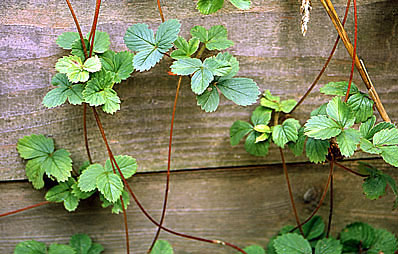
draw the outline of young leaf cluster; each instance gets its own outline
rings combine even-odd
[[[14,254],[98,254],[103,253],[104,249],[102,245],[97,243],[93,243],[91,239],[88,235],[84,234],[74,234],[70,240],[69,245],[53,243],[47,248],[46,244],[38,241],[32,240],[21,242],[17,244],[14,250]]]
[[[43,105],[49,108],[57,107],[63,104],[67,101],[73,105],[79,105],[83,103],[87,103],[91,106],[101,106],[104,112],[112,114],[120,109],[120,99],[113,87],[115,83],[119,83],[123,80],[127,79],[134,70],[133,63],[133,53],[126,51],[117,53],[109,49],[110,44],[110,40],[109,36],[106,32],[96,31],[93,46],[88,42],[89,34],[83,39],[88,53],[91,46],[94,54],[90,58],[86,59],[78,33],[74,32],[65,32],[58,37],[56,42],[63,49],[71,50],[71,55],[65,56],[57,61],[55,68],[58,72],[52,79],[51,84],[57,87],[47,93],[43,100]]]
[[[251,123],[239,120],[233,123],[230,129],[230,141],[232,146],[239,144],[240,140],[247,135],[245,143],[245,148],[248,153],[257,156],[264,156],[268,154],[269,146],[272,140],[278,147],[284,148],[287,143],[289,146],[299,141],[300,124],[298,120],[291,118],[286,119],[280,125],[278,122],[279,113],[281,112],[288,113],[295,106],[296,102],[293,100],[285,100],[281,102],[279,96],[272,96],[268,89],[261,99],[261,106],[258,106],[253,112],[251,118]],[[274,115],[274,125],[270,126],[269,124],[273,115]]]
[[[198,0],[196,9],[197,8],[202,14],[211,14],[216,12],[223,7],[224,1],[225,0]],[[251,5],[251,1],[249,0],[229,0],[229,2],[239,9],[245,10],[249,9]]]

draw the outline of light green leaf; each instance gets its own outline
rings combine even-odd
[[[376,133],[373,137],[373,144],[378,147],[382,146],[397,145],[398,145],[398,129],[385,129]]]
[[[398,167],[398,146],[387,146],[385,147],[380,147],[381,153],[381,155],[385,162],[386,162],[395,167]]]
[[[144,24],[134,24],[127,29],[124,39],[126,46],[130,49],[138,52],[133,60],[133,64],[136,69],[142,72],[151,68],[157,63],[158,63],[165,53],[173,46],[173,42],[178,38],[178,34],[180,30],[181,25],[178,20],[172,19],[173,20],[168,20],[161,24],[158,29],[155,38],[153,31],[148,28],[148,25]]]
[[[53,152],[54,152],[54,143],[53,139],[49,138],[46,138],[44,135],[40,134],[41,135],[31,134],[33,135],[22,137],[24,138],[19,139],[17,145],[17,149],[21,157],[25,159],[30,159],[40,157],[46,157]]]
[[[89,72],[85,70],[81,59],[77,56],[64,56],[64,57],[58,60],[55,66],[55,67],[58,72],[66,74],[70,82],[75,83],[82,82],[86,82],[89,78]]]
[[[48,254],[74,254],[76,253],[74,249],[71,246],[62,244],[61,244],[54,243],[50,245],[49,248]]]
[[[126,155],[119,155],[114,157],[120,170],[126,180],[136,173],[137,169],[137,164],[136,159],[130,156]],[[111,161],[107,158],[105,165],[105,170],[108,171],[113,172],[113,167],[112,169]],[[118,171],[116,167],[115,168],[116,173],[120,176]]]
[[[261,107],[262,106],[268,108],[273,109],[278,112],[281,111],[280,108],[280,103],[275,101],[272,101],[264,97],[263,96],[260,100]]]
[[[251,120],[254,126],[262,124],[263,125],[268,125],[268,124],[270,121],[272,113],[272,110],[265,108],[261,106],[258,106],[253,112],[251,118]]]
[[[312,116],[323,115],[327,115],[326,108],[328,103],[325,103],[323,104],[319,107],[312,111],[310,115]]]
[[[191,38],[188,43],[184,38],[179,36],[177,40],[173,43],[178,49],[172,52],[171,57],[175,59],[188,58],[190,58],[197,50],[199,46],[200,42],[198,38]]]
[[[54,177],[60,182],[66,181],[71,175],[72,167],[72,161],[70,157],[70,153],[66,150],[64,149],[60,149],[58,150],[57,150],[53,153],[48,155],[48,156],[43,162],[42,166],[49,177],[53,176]]]
[[[105,171],[101,164],[92,164],[85,170],[83,172],[80,176],[78,182],[78,186],[83,192],[87,192],[95,190],[96,186],[97,177]]]
[[[339,146],[342,155],[349,157],[353,155],[357,147],[360,142],[360,132],[357,130],[353,129],[349,128],[351,129],[346,129],[341,132],[336,138],[337,143]]]
[[[207,15],[210,14],[214,13],[223,7],[224,0],[198,0],[196,8],[200,11],[200,13]]]
[[[249,133],[249,134],[246,139],[245,144],[245,150],[249,153],[255,156],[266,156],[268,153],[268,151],[270,143],[270,139],[260,142],[256,142],[256,140],[260,135],[261,137],[261,133],[255,132],[256,131]]]
[[[26,241],[18,243],[15,248],[14,250],[14,254],[47,254],[47,249],[45,243],[40,242],[33,240],[29,240],[31,241]]]
[[[101,62],[98,57],[97,55],[94,56],[89,58],[84,62],[83,69],[89,72],[93,73],[99,71],[101,68]]]
[[[248,254],[265,254],[265,250],[260,246],[256,245],[250,245],[252,246],[245,247],[243,250]]]
[[[134,70],[133,63],[133,59],[134,55],[130,52],[128,51],[124,51],[116,53],[110,50],[106,51],[101,57],[101,59],[102,65],[105,70],[110,71],[114,73],[114,77],[115,83],[119,83],[123,80],[125,80],[130,77],[130,75]]]
[[[227,61],[219,60],[215,57],[214,56],[212,57],[206,58],[204,62],[203,61],[203,66],[207,67],[213,74],[215,76],[223,76],[228,74],[231,72],[232,68],[229,62]]]
[[[234,6],[240,9],[246,10],[250,8],[251,2],[250,0],[229,0]]]
[[[250,123],[243,121],[242,121],[239,120],[234,122],[230,129],[230,142],[232,146],[239,144],[240,140],[250,132],[252,131],[253,127]]]
[[[272,134],[268,133],[261,133],[261,135],[259,136],[257,136],[255,143],[257,143],[267,140],[270,136]]]
[[[341,242],[333,238],[325,238],[323,239],[318,241],[315,248],[315,254],[341,254],[343,246],[339,243]]]
[[[111,206],[112,206],[112,213],[118,214],[122,212],[123,212],[123,210],[121,200],[120,198],[114,203],[109,202],[101,193],[100,195],[100,199],[102,202],[102,207],[105,208]],[[129,193],[124,190],[122,191],[122,195],[121,197],[123,198],[124,208],[127,209],[127,208],[130,203],[130,197]]]
[[[304,133],[304,127],[301,127],[298,132],[298,138],[296,142],[288,142],[288,146],[295,156],[299,156],[303,153],[305,142],[305,141],[307,137]]]
[[[72,49],[72,45],[74,41],[79,40],[80,42],[80,38],[78,33],[76,32],[65,32],[63,33],[57,37],[56,44],[62,48],[65,49],[69,50]]]
[[[96,31],[95,34],[94,43],[93,52],[99,53],[103,53],[107,51],[109,49],[110,43],[110,38],[108,33],[100,31]],[[89,37],[89,34],[87,34],[86,39],[90,38]]]
[[[294,108],[297,103],[295,100],[291,99],[289,100],[285,100],[281,102],[280,107],[281,111],[285,113],[290,113],[290,111]]]
[[[361,137],[360,144],[360,148],[365,152],[372,154],[379,154],[381,153],[380,149],[374,146],[369,140],[362,138]]]
[[[72,49],[71,54],[80,58],[82,62],[85,61],[86,57],[85,58],[84,50],[82,46],[82,44],[80,38],[79,40],[75,40],[72,44]],[[87,53],[89,53],[90,47],[89,42],[87,39],[83,39],[84,42],[86,47]]]
[[[270,127],[266,125],[262,124],[261,124],[254,126],[254,128],[253,129],[258,132],[265,133],[270,133],[272,132]]]
[[[178,61],[174,61],[171,67],[170,67],[172,72],[175,74],[180,75],[188,75],[192,74],[197,71],[202,67],[202,63],[200,59],[193,58],[188,58],[184,59],[179,59]]]
[[[341,101],[340,97],[337,96],[332,99],[328,104],[326,109],[328,116],[335,120],[342,128],[347,128],[351,127],[354,123],[355,122],[355,118],[354,113],[353,113],[351,108],[346,103]]]
[[[48,92],[43,99],[43,105],[48,108],[52,108],[60,105],[64,103],[68,100],[70,104],[75,105],[80,105],[84,101],[82,93],[84,86],[83,84],[76,84],[72,85],[69,81],[66,75],[61,73],[57,73],[52,80],[52,84],[58,86],[58,87]]]
[[[348,82],[346,81],[342,81],[338,82],[331,82],[320,88],[320,92],[324,94],[328,95],[345,96],[348,88]],[[351,83],[350,95],[352,95],[358,93],[358,89],[354,83]]]
[[[201,95],[197,95],[196,97],[197,101],[197,105],[200,105],[202,110],[206,112],[214,112],[218,107],[220,98],[219,97],[219,93],[217,89],[214,85],[210,85]]]
[[[361,243],[362,249],[366,249],[370,248],[373,244],[375,240],[375,233],[373,228],[367,224],[359,222],[355,222],[345,227],[340,234],[340,240],[343,245],[343,251],[358,251],[359,244]]]
[[[234,102],[239,105],[244,106],[250,105],[256,102],[260,93],[259,89],[256,83],[252,79],[244,78],[232,78],[218,83],[217,86],[226,98]]]
[[[362,185],[363,191],[364,193],[367,197],[368,198],[372,200],[380,198],[380,197],[385,195],[385,191],[386,189],[387,183],[384,177],[380,174],[375,174],[377,175],[371,175],[365,179],[363,184]]]
[[[31,159],[27,162],[25,170],[26,170],[26,175],[28,179],[32,184],[35,189],[40,189],[44,187],[44,182],[43,178],[45,171],[45,169],[41,167],[42,164],[46,157],[42,156],[44,157],[39,157],[32,159]]]
[[[208,37],[208,31],[202,26],[194,26],[190,31],[192,37],[197,38],[201,41],[200,42],[204,43],[208,42],[209,38]]]
[[[289,233],[277,237],[274,242],[274,246],[278,254],[312,254],[312,249],[308,241],[305,239],[300,235],[293,233]]]
[[[382,254],[380,253],[389,254],[393,254],[398,248],[398,242],[396,238],[393,233],[386,231],[388,230],[380,229],[375,229],[375,234],[376,238],[372,246],[368,251],[367,249],[367,254]]]
[[[325,140],[336,136],[340,134],[342,130],[340,125],[331,119],[326,116],[322,115],[317,115],[319,116],[314,116],[309,119],[305,125],[305,135],[312,138]]]
[[[325,161],[326,159],[327,153],[328,155],[329,141],[327,140],[321,140],[310,138],[307,139],[306,148],[306,154],[310,161],[314,163],[320,163]]]
[[[233,56],[227,52],[221,53],[221,52],[217,54],[216,59],[222,61],[228,61],[231,67],[231,71],[225,75],[221,77],[220,76],[219,82],[229,79],[233,78],[238,72],[239,70],[239,63],[236,57]]]
[[[347,102],[347,103],[352,109],[354,113],[355,117],[355,122],[357,123],[364,122],[373,115],[373,100],[371,100],[368,96],[368,95],[361,93],[357,93],[351,96],[350,96]]]
[[[69,243],[71,247],[73,247],[76,252],[76,254],[88,254],[88,252],[90,249],[92,245],[92,241],[90,237],[86,234],[76,234],[72,236]]]
[[[296,124],[295,121],[299,122],[293,118],[289,118],[282,123],[282,125],[275,125],[272,131],[272,138],[274,143],[278,146],[282,148],[283,148],[285,144],[289,142],[289,141],[296,142],[298,138],[298,129]]]
[[[225,27],[221,25],[217,25],[212,27],[207,31],[204,27],[200,26],[196,26],[191,29],[191,33],[192,37],[194,37],[198,38],[201,42],[205,44],[207,49],[212,50],[223,50],[229,47],[233,46],[233,42],[227,39],[227,31]]]
[[[157,240],[150,254],[174,254],[172,246],[167,241],[163,240]]]
[[[98,175],[96,179],[96,184],[97,188],[104,196],[107,200],[113,203],[117,201],[122,193],[123,188],[123,184],[119,176],[109,171],[105,171]]]

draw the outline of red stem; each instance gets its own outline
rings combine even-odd
[[[336,165],[345,170],[351,173],[361,177],[368,177],[369,175],[362,174],[355,171],[339,163],[335,162],[334,162]]]
[[[124,201],[121,195],[120,198],[123,212],[124,222],[125,229],[126,241],[126,246],[127,252],[128,254],[130,253],[129,248],[130,250],[129,237],[128,229],[127,216],[126,210],[125,208]]]
[[[326,69],[332,58],[334,54],[337,47],[338,43],[340,39],[340,36],[337,36],[335,43],[330,53],[328,58],[320,72],[313,82],[309,88],[299,101],[295,106],[289,113],[290,115],[299,105],[303,104],[302,103],[310,93],[316,85]],[[347,3],[345,14],[342,24],[344,26],[345,23],[347,18],[350,4],[350,0],[348,0]]]
[[[87,154],[89,161],[90,165],[91,164],[93,163],[92,160],[89,148],[88,138],[87,131],[87,121],[86,117],[87,105],[86,103],[83,103],[83,128],[84,136],[85,146]]]
[[[355,24],[354,43],[354,48],[353,53],[351,70],[350,77],[346,94],[345,98],[345,102],[347,102],[349,95],[353,78],[353,74],[355,65],[356,54],[357,42],[357,9],[356,0],[353,0],[354,10]]]
[[[157,2],[158,8],[162,23],[165,22],[164,16],[162,10],[160,2],[160,0],[157,0]]]
[[[302,225],[300,222],[295,204],[295,203],[291,186],[286,165],[284,156],[282,148],[279,148],[282,161],[283,168],[286,179],[286,182],[288,187],[289,195],[292,207],[296,221],[297,226],[299,229],[302,235],[304,236],[304,231],[303,233]]]
[[[81,41],[83,50],[84,52],[85,58],[89,58],[88,57],[86,46],[84,42],[84,40],[80,26],[74,11],[72,6],[69,0],[66,0],[67,4],[73,18]]]
[[[38,203],[30,206],[12,211],[1,214],[0,213],[0,217],[3,217],[14,214],[28,210],[34,208],[44,205],[51,203],[50,201],[45,201]]]
[[[329,238],[329,234],[330,234],[332,220],[333,212],[333,203],[334,197],[333,180],[333,173],[334,161],[330,161],[330,170],[331,174],[330,183],[330,198],[329,215],[328,224],[326,238]]]
[[[91,30],[89,37],[90,45],[90,50],[89,57],[93,56],[92,55],[93,50],[94,46],[94,42],[96,29],[98,20],[100,7],[101,3],[101,0],[97,0],[96,2],[96,6],[95,13]],[[91,38],[91,42],[90,40]]]

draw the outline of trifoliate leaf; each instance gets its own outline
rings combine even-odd
[[[346,103],[341,101],[340,97],[334,97],[328,104],[326,109],[328,116],[335,120],[342,128],[347,128],[351,127],[354,123],[355,122],[355,118],[354,113],[353,113],[351,108]]]
[[[325,140],[338,135],[341,133],[341,126],[337,123],[331,119],[326,116],[322,115],[317,115],[319,116],[314,116],[309,119],[305,125],[305,135],[312,138]]]
[[[315,247],[315,254],[341,254],[343,246],[340,243],[340,241],[333,238],[325,238],[323,239],[318,241]]]
[[[86,234],[76,234],[72,236],[69,243],[71,247],[73,247],[76,252],[76,254],[88,254],[89,251],[92,245],[92,241],[90,237]]]
[[[104,196],[107,200],[113,203],[116,202],[119,198],[122,192],[123,188],[123,184],[119,176],[109,171],[105,171],[98,175],[96,179],[96,184],[97,188]]]
[[[357,147],[360,142],[360,132],[357,130],[349,128],[342,131],[336,138],[337,143],[339,146],[342,155],[349,157],[353,155]]]
[[[87,192],[95,190],[96,186],[97,177],[102,173],[105,172],[104,168],[99,164],[92,164],[85,170],[83,172],[80,176],[78,182],[78,186],[82,191]]]
[[[312,249],[308,241],[305,239],[300,235],[293,233],[289,233],[277,237],[274,242],[274,246],[278,254],[312,254]]]
[[[374,229],[376,238],[372,246],[367,252],[369,254],[379,254],[383,253],[386,254],[391,253],[391,254],[398,249],[398,242],[396,238],[393,233],[386,231],[388,230],[380,229]]]
[[[326,159],[327,153],[328,155],[329,141],[327,140],[322,140],[310,138],[307,139],[306,148],[306,154],[310,161],[311,162],[316,163],[320,163],[325,161]]]
[[[46,174],[50,177],[53,176],[60,182],[66,181],[71,175],[72,165],[72,161],[70,157],[70,153],[66,150],[64,149],[60,149],[51,154],[50,153],[43,162],[42,166],[45,170]]]
[[[192,37],[194,37],[198,38],[201,42],[205,44],[206,48],[210,50],[223,50],[229,47],[233,46],[233,42],[227,39],[227,31],[225,27],[221,25],[217,25],[212,27],[208,30],[201,26],[196,26],[191,29],[191,33]]]
[[[254,126],[259,125],[268,125],[268,124],[270,121],[272,113],[272,110],[265,108],[261,106],[258,106],[253,112],[251,118],[251,120]]]
[[[196,97],[197,101],[197,105],[201,106],[201,109],[205,111],[206,112],[214,112],[218,107],[220,98],[219,97],[219,93],[217,89],[214,85],[210,85],[201,95],[197,95]]]
[[[259,89],[256,83],[252,79],[244,78],[234,78],[228,79],[217,83],[217,86],[226,98],[234,102],[239,105],[244,106],[250,105],[256,102],[260,93]]]
[[[219,82],[229,79],[233,78],[238,72],[239,70],[239,63],[236,57],[233,56],[227,52],[223,53],[218,53],[216,57],[217,60],[221,61],[225,61],[229,63],[231,67],[231,71],[225,75],[219,78]]]
[[[272,131],[272,139],[275,144],[280,147],[283,148],[285,144],[289,142],[289,141],[296,142],[298,138],[298,129],[296,123],[298,121],[292,118],[289,118],[282,123],[282,125],[275,125]]]
[[[246,139],[245,144],[245,150],[249,153],[255,156],[264,156],[268,154],[268,151],[270,143],[270,139],[260,142],[256,142],[257,138],[263,134],[254,131],[250,133],[249,134]]]
[[[74,254],[76,253],[74,249],[71,246],[62,244],[61,244],[54,243],[50,245],[49,248],[48,254]]]
[[[243,121],[238,120],[233,123],[230,129],[230,142],[232,146],[239,144],[240,140],[250,132],[252,131],[253,127],[250,123]]]
[[[296,142],[288,142],[288,146],[295,156],[299,156],[303,153],[305,142],[305,141],[307,137],[304,133],[304,127],[301,127],[298,132],[298,138]]]
[[[82,82],[86,82],[89,78],[89,72],[85,70],[82,62],[79,56],[65,56],[64,57],[58,60],[55,67],[58,72],[66,74],[70,82],[75,83]]]
[[[246,10],[250,8],[251,2],[250,0],[229,0],[233,5],[239,9]]]
[[[281,111],[285,113],[290,113],[290,111],[294,108],[297,103],[295,100],[291,99],[289,100],[285,100],[281,102],[280,107]]]
[[[16,254],[47,254],[47,248],[45,244],[45,243],[40,242],[33,240],[29,240],[31,241],[26,241],[18,243],[15,248],[13,253]]]
[[[63,182],[53,187],[46,193],[45,198],[48,201],[58,203],[64,202],[64,208],[70,212],[73,211],[77,208],[79,202],[79,198],[76,197],[72,192],[72,187],[74,183],[75,185],[75,181],[73,178],[69,178],[67,182]]]
[[[93,73],[99,71],[101,68],[101,62],[98,57],[97,55],[94,56],[89,58],[84,62],[83,69],[89,72]]]
[[[384,177],[380,174],[375,174],[377,175],[372,175],[366,178],[363,183],[362,186],[364,194],[370,199],[372,200],[377,199],[384,195],[385,195],[385,191],[386,189],[387,183]]]
[[[100,195],[100,199],[102,202],[102,207],[105,208],[111,206],[112,206],[112,213],[118,214],[122,212],[123,212],[122,203],[120,198],[114,203],[109,202],[101,193]],[[121,197],[123,198],[124,208],[127,209],[127,208],[130,203],[130,197],[129,193],[124,190],[122,191],[122,195]]]
[[[45,171],[45,169],[41,167],[42,164],[46,157],[44,155],[43,157],[39,157],[32,159],[29,160],[26,165],[26,175],[28,179],[32,184],[35,189],[40,189],[44,187],[44,182],[43,178]]]
[[[110,38],[108,33],[99,31],[96,31],[95,34],[93,50],[93,52],[98,53],[102,53],[106,52],[109,48],[110,44]],[[87,34],[86,39],[90,38],[89,37],[89,34]]]
[[[79,40],[80,42],[80,38],[78,33],[76,32],[65,32],[63,33],[57,37],[56,44],[62,48],[65,49],[69,50],[72,49],[72,45],[74,41]]]
[[[43,100],[42,104],[48,108],[52,108],[63,104],[68,100],[70,104],[75,105],[80,105],[84,101],[82,93],[84,86],[83,84],[76,84],[72,85],[69,81],[66,75],[61,73],[57,73],[52,80],[52,84],[58,86],[58,87],[54,89],[47,93]]]
[[[174,51],[171,53],[171,57],[175,59],[190,58],[197,50],[199,46],[200,42],[198,38],[191,38],[188,43],[184,38],[179,36],[177,40],[173,43],[178,49]]]
[[[161,24],[159,27],[155,37],[153,31],[148,28],[148,25],[144,24],[134,24],[127,29],[124,39],[126,46],[130,49],[138,52],[133,60],[133,64],[136,69],[142,72],[151,68],[157,63],[158,63],[165,53],[173,46],[173,42],[178,38],[178,34],[180,30],[181,25],[178,20],[172,19],[174,20],[168,20]]]
[[[136,173],[137,169],[137,164],[136,159],[130,156],[126,155],[119,155],[114,157],[120,170],[126,180]],[[108,159],[105,164],[105,170],[113,172],[113,168],[111,164],[111,161]],[[120,177],[118,170],[115,165],[115,170],[118,176],[119,175]]]
[[[304,237],[309,241],[315,239],[319,237],[323,234],[325,229],[325,225],[321,217],[319,216],[314,216],[311,220],[304,224],[302,227],[304,233]]]
[[[163,240],[157,240],[150,254],[174,254],[172,246],[167,241]]]
[[[114,73],[114,77],[115,83],[119,83],[123,80],[125,80],[130,77],[130,74],[134,71],[133,62],[133,56],[134,56],[131,52],[127,51],[124,51],[116,53],[114,51],[108,50],[101,57],[101,62],[104,69],[106,70]]]
[[[214,13],[223,7],[224,0],[198,0],[196,8],[200,11],[200,13],[207,15],[210,14]]]
[[[23,137],[23,138],[19,139],[17,145],[17,149],[21,157],[25,159],[31,159],[39,157],[46,157],[54,151],[54,143],[53,139],[49,138],[47,138],[43,135],[39,134],[41,135],[31,134],[33,135]]]
[[[86,59],[82,45],[80,38],[79,40],[75,40],[72,44],[72,49],[71,53],[72,55],[77,56],[83,61]],[[89,41],[86,39],[82,40],[84,41],[86,48],[88,54],[90,49],[89,45]]]
[[[190,31],[192,37],[197,38],[203,43],[205,43],[209,40],[208,35],[208,31],[202,26],[194,26]]]
[[[102,70],[99,72],[95,73],[91,79],[87,83],[85,90],[82,92],[86,102],[90,104],[90,106],[98,106],[103,105],[102,108],[104,112],[113,114],[115,112],[120,109],[120,99],[117,95],[116,91],[112,89],[114,83],[114,79],[112,73],[107,71]]]
[[[355,123],[365,122],[365,121],[373,115],[373,106],[374,102],[368,96],[368,95],[361,93],[357,93],[349,97],[347,103],[352,109],[354,113],[355,117]]]
[[[326,108],[328,103],[325,103],[323,104],[319,107],[312,111],[310,115],[312,116],[323,115],[327,115]]]
[[[345,96],[348,88],[348,82],[346,81],[342,81],[338,82],[331,82],[320,88],[320,92],[324,94],[328,95]],[[351,95],[358,93],[358,89],[354,83],[351,83],[350,94]]]
[[[373,228],[367,224],[359,222],[355,222],[345,227],[342,231],[340,235],[340,240],[343,245],[343,252],[358,251],[360,244],[362,249],[366,249],[370,248],[373,244],[375,240],[375,233]]]
[[[265,250],[260,246],[256,245],[250,245],[252,246],[245,247],[243,250],[248,254],[265,254]]]

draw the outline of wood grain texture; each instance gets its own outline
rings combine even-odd
[[[251,244],[266,246],[268,241],[282,226],[294,222],[281,165],[264,166],[176,172],[171,175],[172,182],[169,203],[165,225],[177,231],[212,239],[220,239],[234,243],[242,247]],[[58,242],[66,243],[72,234],[84,232],[92,236],[95,241],[104,245],[107,253],[125,253],[123,218],[121,214],[117,215],[111,214],[109,209],[101,208],[98,196],[81,202],[77,210],[71,213],[66,212],[61,204],[52,204],[0,219],[0,253],[10,254],[17,243],[24,240],[34,239],[48,243]],[[398,210],[392,211],[393,196],[389,188],[385,197],[375,201],[367,200],[362,193],[361,178],[336,168],[335,173],[335,197],[332,235],[335,236],[346,224],[360,220],[398,234]],[[328,165],[312,165],[301,163],[288,165],[296,202],[298,206],[300,218],[303,219],[310,214],[320,196],[329,171]],[[148,173],[135,175],[130,181],[134,191],[148,211],[156,219],[160,218],[165,175],[164,173]],[[45,191],[36,191],[26,182],[10,182],[0,184],[0,203],[5,205],[1,206],[0,213],[30,205],[42,201]],[[155,232],[155,227],[142,215],[135,204],[129,206],[128,213],[132,253],[145,253]],[[175,248],[175,254],[235,253],[232,249],[185,239],[162,233],[160,238],[169,240]],[[385,165],[382,161],[376,160],[371,163],[397,179],[398,175],[396,169]],[[329,211],[327,198],[319,212],[326,219]],[[304,195],[310,189],[314,190],[313,198],[304,203]],[[345,165],[355,168],[358,162],[344,162]]]
[[[57,146],[70,150],[77,167],[87,158],[83,149],[82,107],[66,105],[50,110],[41,105],[41,100],[50,89],[50,81],[55,72],[53,67],[57,59],[67,53],[54,43],[57,36],[65,31],[74,31],[73,22],[64,2],[52,0],[26,1],[3,0],[0,4],[0,50],[0,180],[25,179],[24,166],[15,149],[17,140],[25,135],[41,133],[54,137]],[[214,15],[208,16],[198,15],[194,1],[170,0],[163,1],[166,18],[179,18],[182,23],[182,35],[188,36],[190,27],[199,24],[209,27],[216,24],[223,24],[229,29],[229,37],[236,43],[230,50],[241,62],[239,75],[252,78],[256,81],[262,90],[270,89],[272,93],[287,98],[299,98],[317,74],[326,58],[336,35],[333,27],[319,3],[315,2],[307,37],[301,37],[299,29],[298,1],[254,1],[252,10],[241,11],[226,3],[224,9]],[[141,171],[158,171],[166,169],[168,135],[172,106],[177,79],[166,74],[171,61],[166,59],[150,72],[133,74],[131,78],[116,88],[123,102],[120,111],[113,116],[102,114],[104,125],[115,154],[128,154],[137,158]],[[173,169],[193,169],[226,166],[252,165],[279,162],[277,147],[273,147],[268,158],[258,158],[248,155],[241,146],[231,148],[229,144],[229,128],[234,120],[247,120],[254,106],[242,108],[222,99],[220,107],[215,113],[207,114],[200,110],[189,87],[189,81],[185,78],[178,104],[174,138]],[[364,58],[377,89],[393,121],[398,119],[396,104],[398,96],[398,66],[394,57],[398,54],[397,22],[398,1],[360,1],[359,10],[359,55]],[[124,50],[123,36],[128,26],[137,22],[148,22],[153,29],[160,23],[155,1],[142,0],[138,1],[105,1],[100,12],[99,29],[110,33],[114,50]],[[321,83],[348,79],[350,63],[344,48],[340,46]],[[106,154],[93,118],[90,112],[88,129],[94,160],[103,163]],[[72,1],[84,31],[88,32],[94,10],[94,1],[80,1]],[[297,118],[306,119],[312,109],[328,99],[315,91],[311,98],[296,113]],[[344,11],[344,1],[336,1],[336,9],[340,14]],[[306,161],[304,157],[287,156],[288,161]],[[354,82],[360,83],[359,77],[355,76]],[[353,22],[348,22],[349,32]]]

